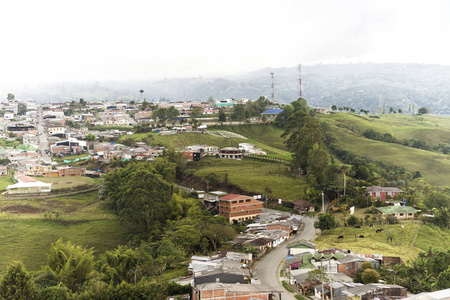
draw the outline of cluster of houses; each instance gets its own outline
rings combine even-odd
[[[412,298],[416,296],[408,294],[406,288],[394,284],[374,283],[368,284],[354,283],[353,280],[363,263],[370,263],[376,271],[382,264],[390,268],[403,262],[400,257],[385,256],[380,254],[362,254],[354,253],[350,250],[337,248],[318,250],[315,244],[304,240],[296,241],[292,238],[287,246],[287,254],[282,266],[283,274],[281,280],[287,281],[299,293],[304,295],[312,293],[319,299],[384,299],[388,300]],[[226,252],[219,252],[210,256],[192,256],[188,269],[190,274],[186,277],[175,279],[179,284],[191,284],[193,288],[192,299],[274,299],[281,296],[282,291],[267,285],[261,284],[258,279],[252,277],[249,269],[255,256],[248,253]],[[241,233],[232,243],[234,248],[253,246],[263,253],[269,248],[278,246],[297,234],[301,229],[301,216],[278,212],[261,213],[256,218],[254,223],[248,224],[246,232]],[[237,195],[232,194],[223,196],[220,192],[214,192],[218,200],[235,201],[251,199],[247,196]],[[316,269],[322,270],[326,275],[326,280],[315,277],[311,277],[309,272]]]
[[[175,280],[180,284],[190,284],[193,286],[192,299],[196,300],[215,299],[273,299],[274,295],[280,295],[281,291],[273,288],[272,286],[258,283],[251,277],[249,266],[252,261],[252,254],[247,253],[229,252],[221,252],[210,256],[192,256],[188,269],[189,271],[189,276]]]

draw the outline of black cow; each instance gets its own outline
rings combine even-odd
[[[345,237],[342,235],[337,237],[339,238],[337,239],[343,239]]]
[[[364,235],[359,235],[359,238],[364,238]]]
[[[360,228],[360,225],[356,225],[355,228]]]
[[[377,228],[376,233],[383,232],[383,229],[378,229]]]
[[[374,227],[374,224],[370,224],[369,228],[370,227]]]

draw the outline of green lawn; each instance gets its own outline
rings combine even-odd
[[[230,160],[211,157],[203,159],[200,163],[192,164],[195,170],[194,174],[203,177],[211,173],[216,173],[221,181],[226,173],[228,174],[228,180],[233,184],[251,193],[262,193],[269,188],[272,192],[270,196],[287,200],[299,200],[306,191],[306,184],[302,179],[294,178],[288,174],[286,167],[282,165],[273,163],[266,163],[248,159],[240,160]]]

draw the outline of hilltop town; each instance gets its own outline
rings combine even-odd
[[[46,103],[39,105],[33,101],[19,101],[10,93],[7,103],[1,103],[0,176],[12,179],[4,188],[2,198],[5,202],[69,198],[82,194],[98,207],[93,219],[104,213],[105,220],[118,219],[134,238],[135,245],[127,248],[131,256],[139,257],[149,246],[152,250],[123,270],[115,266],[117,273],[124,272],[123,281],[136,286],[138,277],[145,283],[145,276],[162,276],[166,271],[183,270],[181,278],[178,273],[168,275],[171,283],[178,288],[177,299],[229,299],[302,299],[308,297],[315,299],[423,299],[410,293],[427,291],[432,286],[434,293],[423,294],[424,299],[441,299],[448,290],[442,278],[432,283],[428,281],[419,288],[407,280],[408,267],[401,255],[371,251],[369,245],[361,249],[363,243],[414,243],[420,224],[435,224],[447,231],[448,223],[439,223],[445,210],[435,210],[417,201],[418,196],[409,190],[406,181],[413,185],[413,176],[402,170],[384,181],[373,176],[375,167],[353,158],[354,169],[344,165],[329,172],[337,179],[324,184],[327,165],[315,171],[329,157],[293,167],[295,162],[288,151],[279,149],[279,158],[273,154],[274,148],[230,130],[223,130],[223,126],[275,126],[285,127],[296,115],[313,120],[315,114],[326,116],[337,112],[372,122],[363,109],[358,113],[350,107],[310,108],[302,97],[291,105],[281,105],[264,97],[255,100],[213,99],[203,102],[180,102],[114,101],[88,102],[83,99],[64,103]],[[176,149],[153,142],[155,137],[179,138],[193,133],[198,140],[206,135],[216,138],[207,141],[231,140],[240,142],[214,144],[190,143]],[[276,179],[288,178],[303,190],[301,200],[288,193],[288,199],[277,198]],[[247,172],[247,178],[257,178],[263,175],[266,166],[274,185],[266,184],[264,188],[237,184],[233,176]],[[221,169],[201,175],[197,171],[214,165],[217,161],[234,163],[241,168],[220,178]],[[71,222],[86,221],[75,215],[64,220],[59,210],[44,211],[44,221]],[[28,204],[24,205],[15,203],[3,209],[19,215],[44,210]],[[112,268],[113,261],[102,261],[104,277],[120,284],[119,276],[109,278],[103,268]],[[92,178],[68,189],[62,184],[73,184],[71,178]],[[89,290],[65,283],[74,295]],[[80,284],[88,283],[95,263],[91,256],[92,270],[85,274]],[[436,255],[448,255],[431,251],[424,258],[433,261]],[[58,240],[51,248],[71,249]],[[69,214],[76,208],[57,204]],[[165,281],[160,287],[169,295],[171,290]],[[307,155],[324,149],[312,145]],[[256,164],[256,175],[251,174],[249,161]],[[114,255],[122,256],[120,243]],[[445,153],[445,146],[433,150]],[[153,263],[154,271],[145,270]],[[335,200],[329,197],[338,191]],[[128,273],[134,269],[134,278]],[[280,189],[289,189],[287,184]]]

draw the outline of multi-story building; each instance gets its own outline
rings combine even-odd
[[[219,156],[220,158],[233,159],[240,159],[243,157],[242,150],[232,147],[225,147],[227,148],[220,149],[219,152]]]
[[[404,191],[400,189],[395,187],[386,187],[372,186],[368,186],[366,189],[368,195],[378,199],[382,201],[386,201],[388,196],[392,197],[393,198],[396,194],[400,194]]]
[[[230,194],[219,198],[219,214],[227,219],[231,223],[241,223],[249,219],[254,219],[262,212],[263,204],[262,202],[256,200],[252,197],[243,195]]]

